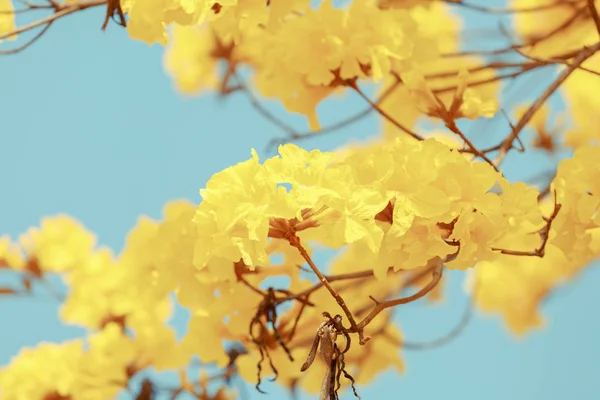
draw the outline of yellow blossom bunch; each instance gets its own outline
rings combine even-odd
[[[12,268],[20,270],[29,270],[35,274],[42,274],[46,272],[67,272],[76,268],[93,250],[96,240],[93,234],[87,230],[77,221],[66,215],[57,216],[43,219],[39,228],[31,228],[19,238],[18,242],[13,242],[7,237],[3,237],[7,251],[7,259]]]
[[[150,365],[157,366],[156,360],[164,357],[171,349],[163,347],[155,348],[165,343],[153,343],[144,339],[128,337],[117,323],[111,322],[104,329],[90,335],[85,341],[78,339],[59,344],[41,343],[35,348],[22,350],[12,361],[9,368],[0,370],[0,392],[4,399],[14,400],[56,398],[65,399],[102,400],[115,397],[126,386],[129,379],[140,370]],[[155,357],[148,357],[148,352],[154,350]],[[186,360],[180,360],[177,366],[184,364]],[[42,369],[46,370],[44,374],[39,373]],[[52,368],[46,367],[52,364]]]
[[[220,25],[222,17],[204,28],[176,26],[173,32],[173,42],[166,53],[165,63],[179,88],[186,93],[198,92],[202,87],[199,82],[211,82],[215,72],[215,62],[219,59],[227,60],[231,69],[239,65],[250,65],[255,71],[253,82],[262,96],[278,98],[288,111],[297,112],[307,116],[312,130],[320,127],[315,109],[319,103],[338,89],[352,83],[358,79],[370,79],[377,82],[395,72],[415,69],[422,64],[435,59],[437,55],[437,44],[434,39],[436,31],[419,22],[430,21],[424,13],[440,13],[438,6],[432,11],[383,8],[368,0],[353,1],[348,8],[336,8],[330,0],[321,2],[316,9],[302,7],[303,13],[293,13],[275,27],[267,22],[263,28],[245,30],[240,40],[231,36],[232,26],[222,29]],[[229,50],[225,52],[214,51],[224,46]],[[287,14],[300,7],[286,10]],[[323,55],[319,57],[312,57],[315,53]]]
[[[336,154],[304,150],[294,145],[280,146],[279,155],[260,163],[255,153],[251,159],[217,173],[201,191],[202,201],[198,207],[186,201],[168,203],[161,222],[142,218],[129,235],[125,248],[116,260],[106,248],[94,249],[90,233],[70,218],[46,219],[40,229],[32,229],[22,239],[23,243],[35,243],[41,259],[63,274],[71,289],[62,312],[63,321],[79,323],[101,331],[89,337],[90,351],[82,351],[80,341],[59,348],[43,346],[38,350],[73,353],[71,369],[62,380],[36,386],[48,393],[70,394],[92,399],[110,398],[134,372],[152,366],[160,370],[182,367],[192,355],[225,368],[228,359],[223,340],[242,342],[249,351],[237,364],[242,378],[254,382],[265,350],[282,383],[290,387],[298,384],[311,393],[320,390],[319,381],[329,366],[320,362],[304,374],[298,368],[298,360],[304,359],[322,309],[335,311],[339,305],[331,295],[300,276],[298,266],[311,257],[294,249],[293,236],[309,249],[316,243],[345,251],[330,267],[331,277],[356,274],[365,280],[335,283],[356,318],[363,318],[372,312],[372,293],[385,299],[413,286],[424,288],[431,261],[455,254],[445,265],[450,268],[475,268],[478,304],[485,310],[502,312],[511,328],[518,333],[541,322],[537,307],[549,290],[581,269],[599,253],[596,189],[600,169],[593,162],[599,155],[597,147],[583,148],[561,165],[553,186],[562,212],[539,208],[536,191],[520,183],[511,184],[484,162],[475,162],[434,139],[417,142],[397,139],[383,146],[357,148],[336,160]],[[362,384],[393,365],[400,372],[404,365],[397,355],[402,342],[398,328],[381,316],[367,328],[376,345],[359,347],[345,357],[345,368]],[[300,300],[273,322],[279,336],[262,328],[259,343],[248,325],[260,320],[267,292],[257,287],[270,276],[287,276],[292,279],[285,293],[307,293],[306,297],[289,297],[286,301]],[[164,295],[174,291],[180,304],[192,313],[184,339],[179,343],[163,319],[169,314]],[[43,357],[26,351],[0,377],[0,387],[9,388],[23,370],[26,357]],[[550,228],[549,219],[553,222],[544,245],[547,258],[516,257],[538,248],[542,239],[536,232]],[[65,254],[72,243],[87,243],[74,265],[70,257],[42,257],[46,248],[49,254]],[[31,258],[32,249],[21,259],[10,241],[2,239],[2,262]],[[283,264],[272,264],[270,254],[283,253]],[[432,164],[418,170],[418,160],[433,160]],[[305,315],[300,323],[293,321],[302,308]],[[580,255],[566,264],[565,254]],[[507,268],[516,258],[519,268]],[[278,340],[286,340],[287,351]],[[14,270],[22,271],[23,261]],[[69,260],[58,265],[53,260]],[[498,183],[500,191],[491,190]]]
[[[16,28],[14,16],[13,12],[14,8],[11,0],[2,0],[0,3],[0,34],[8,33],[12,31]],[[9,39],[16,40],[16,35],[11,35],[6,38]],[[0,39],[0,43],[3,41]]]
[[[265,250],[268,237],[279,237],[272,220],[297,218],[299,222],[294,230],[303,242],[314,241],[335,249],[358,242],[366,244],[373,257],[372,265],[379,277],[391,266],[397,270],[416,268],[434,257],[444,257],[456,250],[445,239],[456,242],[469,242],[449,266],[464,269],[471,267],[479,260],[494,256],[494,252],[486,248],[501,244],[509,237],[523,238],[523,247],[530,243],[531,234],[544,223],[536,201],[537,192],[520,184],[511,185],[488,165],[482,162],[474,163],[434,139],[419,142],[397,139],[380,148],[360,149],[337,164],[333,154],[316,151],[308,152],[293,145],[280,146],[280,156],[267,160],[261,166],[257,156],[215,175],[201,192],[203,199],[193,220],[200,226],[214,226],[216,231],[207,230],[201,233],[195,255],[196,266],[200,267],[215,257],[230,256],[232,261],[242,258],[247,265],[261,265],[270,262]],[[454,225],[446,239],[439,223]],[[488,192],[498,181],[502,187],[502,194]],[[231,208],[225,199],[238,199],[238,205]],[[492,231],[486,228],[496,225],[507,228]],[[524,207],[513,215],[512,206]],[[292,184],[289,191],[284,187],[283,183]]]
[[[600,203],[600,189],[598,180],[600,173],[597,160],[600,155],[600,148],[596,146],[588,146],[576,150],[574,157],[563,161],[560,165],[552,186],[556,194],[556,200],[561,206],[560,212],[555,216],[545,249],[544,258],[530,257],[517,258],[509,255],[502,255],[493,262],[486,261],[479,264],[475,270],[472,290],[476,291],[477,304],[485,311],[500,312],[511,330],[516,333],[521,333],[541,325],[544,321],[539,312],[540,305],[552,290],[575,276],[587,265],[599,257],[600,243],[600,218],[598,214]],[[550,218],[553,212],[552,201],[547,201],[541,205],[544,210],[546,218]],[[513,245],[518,244],[518,238]]]
[[[407,10],[382,10],[368,1],[355,1],[346,9],[334,8],[330,1],[323,1],[317,10],[309,10],[300,17],[288,21],[277,34],[265,33],[255,38],[248,51],[257,62],[255,81],[256,87],[263,96],[279,98],[288,110],[306,115],[313,130],[319,128],[316,112],[316,105],[337,88],[355,80],[369,78],[376,82],[393,72],[413,69],[417,65],[434,58],[437,54],[434,42],[421,28]],[[288,45],[300,37],[302,41],[295,46]],[[315,53],[323,56],[312,57]]]
[[[456,111],[462,108],[462,112],[451,117],[474,119],[480,117],[492,117],[497,110],[496,100],[499,88],[498,81],[494,80],[495,73],[493,69],[482,68],[483,60],[479,57],[470,55],[463,57],[443,58],[437,57],[421,62],[418,67],[403,74],[386,76],[379,90],[379,97],[393,87],[394,89],[381,104],[381,108],[397,121],[407,127],[413,127],[421,116],[440,119],[444,113],[439,113],[440,108],[449,111],[453,102],[462,101]],[[449,7],[444,2],[391,0],[378,1],[380,8],[399,8],[407,10],[427,36],[434,38],[437,47],[441,54],[457,52],[460,44],[459,37],[462,22],[456,14],[451,13]],[[394,136],[399,134],[398,129],[389,120],[384,120],[384,134]],[[399,78],[404,81],[405,85],[399,85]]]
[[[129,17],[128,29],[130,36],[134,39],[145,41],[149,44],[158,43],[163,45],[167,43],[168,39],[166,27],[173,22],[184,26],[193,26],[200,25],[207,21],[212,22],[224,32],[227,30],[227,36],[240,40],[241,34],[247,30],[261,26],[272,27],[277,26],[279,22],[293,11],[302,11],[307,5],[309,1],[303,0],[286,1],[282,0],[272,0],[268,6],[264,1],[256,0],[151,0],[147,1],[135,0],[126,0],[121,3],[123,11],[128,13]]]
[[[24,348],[12,360],[9,368],[3,368],[0,372],[0,394],[6,399],[14,400],[31,399],[42,399],[46,396],[54,394],[59,398],[69,396],[73,391],[74,384],[84,349],[84,344],[82,340],[75,340],[60,344],[40,342],[36,348]],[[48,365],[52,365],[52,368],[44,368]],[[44,374],[39,372],[44,369]]]
[[[321,128],[316,108],[322,100],[359,81],[383,82],[382,89],[398,86],[398,79],[407,79],[407,84],[395,89],[383,107],[391,115],[407,126],[412,126],[419,114],[434,112],[442,100],[448,107],[454,98],[455,107],[462,109],[453,116],[472,119],[493,116],[497,108],[494,99],[498,86],[496,80],[490,79],[494,74],[493,70],[481,67],[481,60],[476,56],[442,61],[439,52],[456,51],[460,24],[458,18],[448,12],[448,6],[440,2],[407,2],[391,3],[356,0],[346,8],[334,7],[332,1],[321,2],[315,9],[307,8],[301,13],[294,13],[275,29],[257,29],[244,31],[243,40],[234,41],[229,33],[231,29],[223,31],[216,25],[209,24],[207,28],[176,25],[172,31],[173,41],[165,54],[165,64],[177,87],[186,94],[194,94],[205,88],[218,89],[226,94],[232,71],[244,65],[253,67],[252,83],[262,96],[280,99],[288,111],[300,113],[307,117],[312,130]],[[220,60],[226,62],[229,68],[219,82],[216,63]],[[418,94],[423,91],[428,92],[428,99]],[[467,68],[474,70],[474,74],[467,74]],[[467,82],[475,86],[467,88]]]
[[[15,14],[42,9],[54,13],[35,27],[91,7],[105,6],[104,30],[112,20],[126,27],[131,39],[167,45],[163,66],[179,91],[190,96],[213,89],[223,96],[243,91],[261,113],[288,132],[274,156],[261,160],[253,148],[250,157],[213,175],[201,188],[199,201],[175,200],[165,204],[161,218],[140,217],[118,253],[98,244],[95,235],[74,219],[64,214],[44,218],[16,239],[0,235],[0,270],[18,277],[16,286],[0,286],[0,296],[36,294],[43,283],[60,302],[60,321],[84,328],[84,337],[60,344],[40,343],[37,347],[22,349],[0,372],[0,398],[11,400],[102,400],[116,398],[137,377],[156,372],[176,372],[180,379],[170,398],[186,393],[203,400],[232,400],[237,395],[227,389],[234,374],[261,389],[262,379],[272,375],[288,390],[302,389],[323,399],[338,398],[338,389],[356,390],[387,370],[404,371],[402,328],[393,317],[392,308],[419,300],[438,301],[444,298],[444,270],[467,271],[469,294],[480,311],[499,314],[511,332],[521,335],[546,323],[539,309],[554,291],[596,260],[600,252],[600,159],[597,94],[600,90],[600,0],[512,0],[504,9],[457,1],[405,0],[354,0],[341,5],[331,0],[51,0],[45,8],[28,3],[16,11],[11,0],[0,0],[0,43],[30,29],[15,25]],[[333,151],[308,150],[288,142],[331,130],[321,126],[317,108],[322,101],[346,90],[364,101],[368,109],[333,126],[340,129],[369,114],[377,116],[382,135],[366,143],[345,145]],[[488,139],[483,129],[467,136],[461,127],[481,118],[498,117],[505,107],[501,95],[504,82],[551,66],[559,71],[538,99],[513,105],[517,121],[505,114],[507,134],[496,144],[483,147],[474,137]],[[465,25],[456,11],[463,7],[490,14],[511,14],[520,43],[488,51],[466,51],[460,46]],[[506,178],[503,170],[513,150],[526,152],[530,144],[521,131],[534,128],[533,147],[554,156],[563,141],[575,154],[559,161],[555,156],[556,173],[539,187]],[[302,135],[261,107],[260,97],[277,99],[287,111],[305,116],[311,131]],[[178,308],[190,314],[181,339],[169,321]],[[563,121],[548,102],[557,93],[566,99],[568,121]],[[135,397],[151,400],[155,384],[153,378],[145,378]],[[197,377],[188,377],[192,359],[217,370],[213,377],[204,367]],[[318,265],[315,256],[324,249],[338,252],[328,265]],[[58,279],[67,286],[64,295],[51,284]]]

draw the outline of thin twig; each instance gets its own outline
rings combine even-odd
[[[492,160],[488,158],[486,154],[478,149],[464,134],[457,126],[453,120],[449,119],[445,122],[446,127],[451,131],[459,136],[469,148],[471,151],[471,153],[481,158],[488,164],[497,172],[499,172],[498,168],[494,164]]]
[[[549,237],[552,225],[560,210],[562,205],[557,202],[556,192],[554,195],[554,208],[552,214],[546,220],[546,224],[540,231],[541,242],[540,246],[532,251],[528,251],[510,250],[498,248],[491,248],[491,250],[496,251],[502,254],[517,256],[526,256],[543,258],[545,255],[545,250]]]
[[[345,314],[349,322],[352,329],[357,329],[357,324],[353,316],[341,295],[331,286],[325,275],[322,274],[300,242],[300,239],[294,234],[288,236],[289,244],[297,249],[319,279],[320,281],[327,289],[334,298]]]
[[[454,340],[465,330],[472,318],[476,300],[476,291],[470,297],[468,302],[463,312],[459,321],[449,332],[442,336],[426,342],[414,342],[402,340],[398,344],[403,348],[409,350],[427,350],[440,347]]]
[[[366,270],[350,273],[335,275],[324,276],[326,280],[330,283],[337,281],[344,280],[360,279],[363,278],[374,277],[374,272],[371,268],[370,270]],[[305,297],[311,294],[325,285],[325,284],[322,280],[313,286],[299,293],[293,295],[286,299],[280,299],[283,301],[291,300],[293,299]]]
[[[556,64],[568,66],[572,66],[572,63],[568,62],[565,58],[556,58],[552,57],[544,59],[530,55],[525,53],[520,49],[515,49],[515,52],[524,57],[534,61],[542,65],[551,65]],[[580,65],[578,66],[574,66],[576,69],[593,74],[593,75],[600,76],[600,72],[589,69]]]
[[[89,1],[65,5],[54,13],[46,17],[16,29],[10,32],[0,35],[0,40],[3,40],[9,37],[20,34],[44,25],[48,24],[73,13],[106,4],[107,0],[89,0]]]
[[[55,8],[51,5],[41,5],[30,4],[28,7],[20,9],[10,10],[0,10],[0,15],[13,15],[24,14],[29,12],[43,10],[53,9]]]
[[[410,303],[423,297],[426,295],[438,284],[442,277],[443,271],[443,263],[441,259],[432,271],[432,280],[424,287],[416,293],[407,297],[379,302],[372,308],[368,315],[361,320],[357,325],[355,329],[350,328],[348,332],[357,332],[361,333],[366,326],[381,312],[386,309],[397,305]],[[369,340],[366,338],[361,338],[360,343],[362,344]]]
[[[482,49],[471,51],[462,51],[451,53],[443,54],[442,57],[452,58],[453,57],[471,56],[476,55],[476,56],[489,55],[501,55],[512,51],[517,48],[523,48],[533,46],[538,44],[555,36],[568,28],[572,25],[583,15],[583,11],[588,7],[585,6],[578,9],[576,9],[574,13],[560,25],[543,35],[529,40],[529,41],[521,44],[511,45],[503,48],[491,50],[482,50]]]
[[[441,0],[444,2],[453,5],[461,6],[461,7],[489,14],[508,14],[527,13],[541,11],[557,7],[569,2],[574,3],[579,0],[560,0],[553,3],[545,4],[536,6],[517,8],[499,8],[483,6],[466,2],[461,0]],[[429,0],[433,2],[438,0]]]
[[[595,25],[598,34],[600,38],[600,17],[597,10],[595,3],[595,0],[588,0],[587,2],[589,10]]]
[[[470,88],[479,86],[507,79],[512,79],[529,72],[537,68],[546,67],[549,65],[545,64],[540,64],[536,65],[528,64],[524,64],[521,70],[512,73],[508,73],[487,78],[478,80],[474,80],[468,83],[468,87]],[[440,88],[432,89],[433,94],[442,94],[448,92],[456,91],[457,85],[455,84],[454,84]]]
[[[509,150],[521,132],[535,114],[543,105],[546,101],[583,62],[600,50],[600,41],[591,47],[584,47],[580,52],[571,65],[566,68],[551,84],[544,92],[528,109],[521,118],[515,127],[504,141],[499,153],[494,162],[495,166],[499,166],[506,156]]]
[[[292,136],[296,133],[295,129],[277,117],[263,106],[258,100],[249,87],[248,87],[235,69],[230,69],[231,73],[240,89],[248,99],[250,102],[252,107],[261,115],[270,122],[277,126],[287,133],[288,135]]]
[[[348,86],[358,93],[360,97],[361,97],[376,111],[383,117],[391,123],[396,127],[409,135],[415,139],[420,141],[424,141],[424,138],[406,127],[396,120],[385,111],[378,105],[371,100],[358,86],[355,82],[348,82]]]
[[[38,32],[35,36],[23,44],[15,48],[7,50],[0,50],[0,55],[11,55],[16,54],[28,48],[43,36],[48,30],[51,26],[54,21],[51,21],[46,24],[43,29]]]
[[[317,130],[299,133],[295,132],[286,138],[275,138],[270,141],[267,146],[267,151],[270,151],[276,145],[313,138],[317,136],[339,130],[345,127],[357,122],[371,114],[375,110],[371,105],[363,110],[349,117]],[[383,91],[376,103],[379,106],[399,87],[402,82],[400,80],[396,80]]]

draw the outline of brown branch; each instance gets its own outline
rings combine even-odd
[[[540,246],[532,251],[526,251],[510,250],[492,247],[491,250],[499,252],[506,255],[538,257],[543,258],[545,254],[545,249],[548,241],[551,228],[553,222],[557,216],[562,206],[557,201],[556,193],[554,193],[554,208],[552,214],[546,220],[546,224],[539,233],[541,238],[541,242]]]
[[[384,310],[391,307],[412,302],[421,298],[428,294],[439,282],[441,280],[443,271],[443,261],[440,259],[432,272],[432,280],[424,287],[416,293],[407,297],[379,302],[373,307],[367,316],[356,325],[356,328],[350,328],[348,332],[358,332],[360,336],[364,328],[380,313]],[[360,343],[363,344],[371,338],[368,337],[360,338]]]
[[[433,268],[425,266],[412,271],[410,274],[402,284],[402,288],[413,286],[423,278],[429,274],[433,273]],[[359,316],[370,310],[373,307],[370,305],[366,305],[355,312],[356,315]],[[398,292],[392,291],[388,294],[384,297],[390,297]]]
[[[0,40],[29,31],[38,27],[49,24],[70,14],[106,4],[107,0],[90,0],[88,1],[78,3],[61,5],[53,14],[24,26],[18,28],[10,32],[0,35]]]
[[[521,152],[525,152],[525,146],[520,137],[518,136],[517,135],[516,139],[519,145],[519,147],[513,146],[510,147],[513,148],[517,149],[517,151]],[[514,130],[514,125],[504,109],[501,109],[503,115],[507,121],[512,131],[513,128]],[[500,148],[502,144],[500,142]]]
[[[545,198],[550,194],[551,190],[551,184],[548,184],[545,188],[541,190],[537,197],[538,202],[544,199]]]
[[[440,347],[454,340],[463,332],[470,322],[472,318],[475,305],[475,296],[472,295],[463,312],[459,321],[449,332],[442,336],[426,342],[420,342],[402,341],[398,344],[404,349],[411,350],[427,350]]]
[[[275,147],[282,144],[297,141],[313,138],[319,135],[337,131],[358,121],[366,117],[374,111],[372,107],[369,107],[347,118],[317,130],[299,133],[301,132],[292,131],[293,133],[288,132],[288,137],[284,138],[272,138],[267,145],[266,150],[270,151]]]
[[[463,332],[470,322],[474,313],[473,312],[475,307],[476,293],[475,291],[471,296],[457,324],[447,333],[435,339],[424,342],[416,342],[404,340],[400,340],[390,335],[385,326],[373,336],[380,335],[386,339],[391,343],[406,350],[416,350],[414,351],[428,350],[440,347],[454,340]]]
[[[424,140],[424,138],[406,127],[392,117],[386,112],[378,105],[371,100],[357,85],[355,81],[347,81],[347,86],[351,88],[359,94],[374,110],[391,123],[396,127],[415,139],[420,141]]]
[[[501,148],[501,144],[496,145],[488,148],[478,150],[484,154],[488,154],[488,153],[496,151],[500,149]],[[458,150],[459,153],[474,154],[472,150],[470,149],[462,149]]]
[[[560,0],[552,3],[536,6],[517,8],[499,8],[482,6],[466,2],[462,0],[441,0],[444,2],[453,5],[461,6],[461,7],[490,14],[508,14],[527,13],[541,11],[554,8],[569,2],[573,4],[581,0]],[[429,0],[433,2],[438,0]]]
[[[477,148],[456,125],[452,119],[447,119],[445,122],[446,127],[451,131],[459,136],[469,148],[471,151],[471,153],[481,158],[493,168],[497,172],[499,172],[498,168],[494,164],[492,160],[488,158],[486,154]]]
[[[24,14],[29,12],[43,10],[53,9],[55,8],[51,5],[45,5],[27,4],[26,8],[11,10],[0,10],[0,15],[13,15]]]
[[[245,83],[243,79],[239,75],[235,69],[231,69],[231,74],[234,78],[239,88],[246,96],[250,102],[252,107],[262,116],[267,120],[280,128],[288,134],[288,135],[292,136],[297,132],[291,126],[277,117],[263,106],[252,92]]]
[[[406,279],[402,284],[403,289],[414,285],[421,280],[421,279],[434,271],[436,267],[429,264],[427,266],[409,271],[411,272],[405,271],[408,275]],[[360,343],[364,345],[370,338],[368,337],[364,337],[364,330],[362,329],[354,331],[350,329],[345,330],[349,333],[357,332],[359,335]],[[354,315],[359,316],[372,310],[373,307],[370,303],[365,306],[357,310]],[[351,282],[343,287],[338,289],[339,292],[354,287],[363,282],[359,280]],[[295,343],[294,348],[304,347],[310,344],[312,340],[303,340]],[[446,257],[443,262],[451,261],[459,253],[455,253]],[[391,296],[397,291],[391,291],[385,294],[386,298]],[[356,273],[356,275],[363,274],[368,277],[367,271],[361,271]],[[376,301],[370,296],[372,300]]]
[[[106,14],[104,22],[101,28],[104,32],[108,25],[108,23],[111,18],[114,20],[114,15],[117,14],[120,20],[119,25],[126,27],[126,22],[125,17],[123,11],[121,7],[120,0],[106,0],[107,6],[106,10]]]
[[[374,271],[372,269],[349,273],[324,276],[327,282],[331,283],[337,281],[344,280],[348,280],[372,277],[374,276]],[[322,280],[313,286],[299,293],[293,295],[286,299],[281,299],[281,301],[286,301],[305,297],[311,294],[325,285],[325,284]]]
[[[27,269],[23,271],[14,271],[20,279],[23,288],[13,290],[11,293],[16,296],[33,296],[32,285],[35,281],[46,287],[48,293],[56,300],[61,303],[65,301],[66,295],[48,279],[48,275],[35,270],[38,268],[36,263],[29,260],[28,264],[34,266],[31,270]],[[4,265],[3,260],[0,258],[0,268],[11,267],[8,265]],[[3,293],[8,295],[8,292]]]
[[[250,98],[253,107],[263,116],[287,132],[289,138],[275,138],[268,143],[266,150],[270,151],[275,145],[314,137],[316,135],[338,130],[363,118],[372,112],[376,111],[398,128],[418,140],[423,140],[420,136],[395,120],[380,107],[380,103],[402,83],[397,75],[397,80],[385,91],[377,102],[370,100],[358,87],[355,80],[345,82],[346,86],[353,88],[359,95],[369,103],[370,107],[346,119],[320,130],[301,133],[296,132],[292,127],[276,117],[265,109],[252,94],[247,87],[243,90]],[[469,68],[469,72],[479,72],[491,68],[495,69],[520,68],[520,70],[515,72],[469,82],[468,87],[474,87],[506,79],[514,78],[532,70],[554,64],[569,64],[561,58],[567,57],[563,55],[551,60],[539,60],[526,63],[515,63],[493,62],[486,65]],[[489,152],[499,150],[497,146],[492,150],[475,151],[471,148],[464,152],[471,153],[481,157],[485,160],[485,155]],[[456,90],[456,84],[432,90],[435,94],[439,94]],[[454,73],[448,72],[443,72],[426,76],[430,79],[448,77]],[[523,45],[531,45],[540,40],[540,38]],[[572,17],[577,17],[582,10],[578,10]],[[558,30],[565,29],[569,24],[565,26],[560,26]],[[518,49],[520,46],[511,46],[511,49]],[[548,38],[555,33],[549,33]],[[597,72],[588,70],[588,72],[595,73]],[[576,67],[582,69],[581,65]]]
[[[581,65],[577,66],[573,66],[573,64],[567,61],[564,57],[558,58],[552,57],[544,59],[530,55],[525,53],[519,49],[514,49],[518,54],[526,58],[534,61],[538,63],[542,66],[549,66],[555,64],[564,65],[570,67],[572,66],[577,69],[586,72],[590,73],[597,76],[600,76],[600,72],[589,69],[582,66]]]
[[[376,110],[371,106],[370,106],[359,112],[340,121],[322,128],[318,130],[300,133],[295,132],[287,138],[275,138],[271,140],[267,146],[267,150],[270,151],[274,146],[288,142],[298,141],[312,138],[318,135],[334,132],[352,124],[366,117]],[[396,80],[382,93],[376,103],[379,107],[400,85],[402,80]]]
[[[503,144],[502,143],[483,149],[479,150],[481,153],[486,154],[497,151],[501,149]],[[518,147],[514,146],[511,148],[515,148],[519,152],[525,152],[525,147],[523,143],[519,137],[515,138],[517,139],[519,145]],[[459,153],[475,154],[472,149],[463,149],[458,150]],[[510,127],[514,130],[514,125],[510,121],[510,120],[503,109],[501,111],[508,121]]]
[[[486,71],[490,69],[494,69],[523,68],[527,66],[527,63],[519,62],[491,62],[489,63],[464,69],[470,74],[473,74],[479,72]],[[455,78],[460,71],[461,70],[455,69],[455,70],[423,75],[426,81],[439,78]],[[536,67],[539,63],[532,62],[531,64]]]
[[[523,64],[525,65],[522,70],[512,73],[508,73],[501,75],[497,75],[493,77],[477,80],[472,81],[468,83],[468,87],[475,87],[502,80],[515,78],[536,68],[547,66],[548,65],[540,65],[532,66]],[[432,89],[433,94],[442,94],[448,92],[455,91],[457,86],[458,85],[454,84],[442,88]]]
[[[10,287],[1,286],[0,289],[0,295],[15,295],[26,294],[18,289],[17,289]]]
[[[38,32],[35,36],[23,44],[15,48],[7,50],[0,50],[0,55],[11,55],[16,54],[28,48],[43,36],[48,30],[52,26],[53,21],[46,23],[43,29]]]
[[[326,276],[322,274],[300,242],[300,238],[295,233],[288,235],[289,243],[299,251],[302,256],[309,265],[312,270],[334,298],[340,307],[344,312],[349,322],[352,329],[357,329],[357,324],[353,316],[341,295],[331,286]]]
[[[261,296],[266,296],[267,293],[256,287],[249,282],[248,282],[241,274],[237,276],[238,281],[241,282],[252,291],[256,293]]]
[[[543,105],[546,101],[583,62],[600,50],[600,41],[591,47],[584,47],[579,53],[571,65],[566,68],[551,84],[544,92],[529,108],[521,118],[515,127],[504,141],[500,149],[500,152],[494,162],[495,165],[499,166],[506,156],[510,148],[512,148],[514,140],[516,140],[521,132],[535,114]]]
[[[595,0],[588,0],[587,3],[589,10],[595,25],[597,32],[600,37],[600,17],[598,13],[597,9],[595,5]]]
[[[518,48],[523,48],[533,46],[538,44],[555,36],[568,28],[576,22],[580,17],[584,15],[584,12],[587,6],[583,6],[583,7],[576,9],[572,15],[560,25],[552,30],[541,36],[533,38],[526,42],[521,44],[517,44],[498,49],[489,50],[462,51],[444,54],[441,56],[447,58],[456,57],[478,55],[478,56],[485,55],[499,55],[508,53]]]
[[[267,151],[280,144],[313,138],[318,135],[335,131],[352,124],[367,116],[381,107],[382,104],[403,82],[397,74],[391,73],[397,79],[384,91],[376,102],[372,102],[367,97],[367,101],[371,104],[373,103],[379,107],[370,106],[354,115],[319,130],[300,133],[296,132],[288,125],[282,126],[280,121],[274,123],[282,128],[288,133],[288,138],[275,138],[270,141],[267,146]],[[523,74],[534,70],[538,68],[549,66],[553,63],[565,64],[566,62],[561,58],[568,58],[569,54],[556,56],[550,61],[533,61],[526,63],[522,63],[492,62],[484,65],[468,68],[467,71],[471,73],[475,73],[491,69],[500,69],[519,68],[521,70],[484,79],[474,80],[468,83],[468,87],[475,87],[507,79],[515,78]],[[458,70],[425,75],[425,79],[430,80],[457,76]],[[454,84],[432,90],[434,94],[442,94],[448,92],[456,91],[456,85]],[[481,150],[481,153],[485,154],[492,151],[499,150],[499,145],[495,149]],[[252,105],[261,106],[255,99]],[[462,152],[472,153],[471,149]],[[258,111],[263,114],[262,110]]]

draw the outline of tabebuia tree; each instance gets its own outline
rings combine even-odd
[[[96,243],[94,234],[67,215],[49,216],[18,238],[0,237],[0,268],[20,278],[21,285],[0,287],[2,297],[31,294],[31,286],[58,275],[68,287],[59,313],[63,323],[86,327],[88,335],[81,339],[23,349],[0,371],[0,397],[4,400],[104,400],[127,391],[129,381],[149,370],[176,373],[178,385],[165,398],[234,399],[239,396],[229,383],[234,374],[263,391],[266,376],[293,392],[299,388],[321,399],[360,397],[361,388],[392,367],[403,373],[402,348],[406,345],[392,311],[412,302],[435,301],[443,292],[444,270],[464,270],[471,305],[455,330],[438,342],[446,342],[459,333],[473,309],[499,314],[513,333],[524,334],[544,323],[538,307],[560,285],[578,275],[600,255],[600,117],[597,100],[600,89],[600,0],[512,0],[501,8],[490,7],[487,1],[436,0],[356,0],[344,2],[293,0],[0,0],[0,52],[8,57],[43,39],[46,31],[65,18],[76,18],[84,10],[96,8],[98,25],[88,29],[127,29],[130,39],[165,46],[164,68],[181,94],[244,93],[251,105],[283,133],[272,138],[278,154],[261,161],[256,152],[203,182],[196,182],[201,198],[166,203],[162,219],[141,218],[128,235],[120,255]],[[344,129],[369,114],[380,119],[381,135],[368,143],[346,145],[333,152],[303,150],[302,142],[338,129],[341,142]],[[509,180],[502,173],[507,164],[543,154],[555,161],[555,172],[532,183]],[[340,93],[362,99],[366,108],[331,125],[321,124],[317,106]],[[535,100],[500,105],[500,97],[515,78],[548,72],[542,79],[545,89]],[[493,47],[480,38],[461,17],[464,10],[481,15],[505,15],[509,23],[500,26]],[[288,112],[304,116],[310,129],[302,132],[269,111],[262,99],[278,100]],[[186,308],[191,315],[182,341],[166,321],[174,306]],[[157,381],[148,376],[132,398],[149,399],[156,397]],[[504,133],[490,146],[484,121],[493,117]],[[313,254],[325,248],[337,251],[329,265],[318,265]],[[560,120],[548,99],[561,96],[567,107]],[[197,362],[211,367],[211,374],[190,375],[188,367]]]

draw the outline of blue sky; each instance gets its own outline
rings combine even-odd
[[[0,169],[3,173],[3,187],[0,199],[0,234],[17,235],[38,222],[41,217],[64,212],[76,217],[97,234],[99,242],[119,250],[126,234],[142,213],[159,218],[163,204],[178,197],[199,201],[198,191],[215,172],[249,157],[252,146],[264,157],[268,140],[282,133],[255,113],[242,95],[235,95],[223,102],[210,94],[190,100],[176,93],[162,67],[163,48],[129,40],[125,31],[112,24],[106,33],[100,31],[104,11],[99,9],[59,21],[40,42],[19,55],[0,58]],[[516,341],[496,318],[478,317],[458,339],[444,347],[428,351],[404,351],[408,371],[404,375],[384,374],[368,387],[359,387],[363,400],[380,399],[388,396],[419,399],[458,398],[465,400],[597,399],[598,393],[600,323],[592,306],[600,303],[600,292],[595,289],[600,279],[600,271],[594,267],[569,286],[560,290],[544,308],[549,320],[548,328]],[[4,364],[24,346],[34,346],[41,341],[61,341],[81,335],[80,329],[62,326],[57,317],[57,303],[42,295],[37,299],[0,299],[0,364]],[[407,339],[423,342],[440,336],[451,329],[459,318],[467,300],[461,289],[462,273],[451,273],[446,303],[434,308],[415,303],[397,312]],[[364,138],[378,133],[378,126],[372,117],[340,132],[303,143],[307,148],[333,149],[349,138]],[[506,172],[510,178],[526,178],[550,165],[541,156],[527,159],[517,158]],[[349,95],[343,100],[326,104],[319,109],[325,122],[340,120],[351,110],[365,106]],[[515,84],[504,99],[509,103],[523,93],[534,94],[544,89],[545,80],[523,80]],[[479,123],[471,130],[493,137],[495,131],[506,130],[501,119]],[[491,30],[491,22],[471,13],[467,17],[473,28]],[[265,384],[271,398],[282,398],[275,385]],[[288,116],[287,120],[303,128],[303,118]],[[174,320],[178,329],[185,329],[184,317]],[[250,389],[249,399],[266,398]],[[275,105],[271,108],[282,116],[281,108]]]

